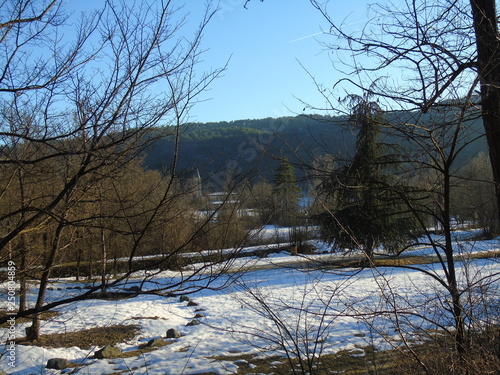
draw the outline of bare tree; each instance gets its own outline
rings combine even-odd
[[[457,93],[464,98],[480,85],[480,96],[470,96],[470,106],[481,106],[481,113],[496,187],[500,185],[500,156],[497,130],[500,119],[500,103],[497,86],[500,76],[497,65],[499,50],[497,16],[494,0],[478,1],[420,1],[410,0],[398,5],[376,3],[372,5],[370,19],[360,32],[351,32],[346,25],[335,21],[329,14],[327,5],[319,1],[311,0],[312,5],[324,15],[330,27],[329,32],[341,41],[326,47],[341,52],[340,60],[335,59],[335,66],[344,65],[341,69],[350,77],[341,81],[351,83],[353,87],[373,92],[378,98],[386,100],[390,108],[416,108],[425,113],[432,107],[447,105],[446,100]],[[497,206],[500,205],[500,192],[497,188]],[[401,79],[393,79],[394,74],[401,75]],[[371,85],[377,79],[378,85]]]
[[[498,84],[500,81],[500,68],[497,62],[500,58],[500,46],[496,5],[495,0],[470,0],[470,6],[473,17],[473,23],[476,45],[476,66],[478,78],[480,82],[481,106],[483,123],[489,148],[489,155],[493,172],[493,176],[495,183],[498,215],[500,215],[500,140],[499,136],[500,120],[500,88]]]
[[[106,260],[113,232],[127,239],[126,254],[129,266],[126,273],[108,284],[112,286],[125,282],[130,274],[138,269],[133,257],[144,254],[148,233],[177,219],[174,201],[184,194],[178,189],[177,150],[167,173],[153,181],[147,194],[148,203],[125,192],[118,181],[124,170],[145,151],[150,144],[161,137],[171,136],[178,142],[179,130],[196,98],[221,72],[225,67],[199,74],[195,70],[200,58],[202,34],[215,12],[209,5],[190,39],[185,28],[188,19],[171,2],[105,3],[102,9],[91,13],[82,13],[69,40],[64,33],[76,20],[65,15],[64,8],[58,1],[45,2],[26,0],[6,2],[0,11],[0,48],[3,57],[0,62],[0,174],[2,178],[0,194],[0,260],[16,260],[19,276],[39,278],[40,284],[36,306],[19,311],[18,316],[36,315],[30,338],[36,338],[39,333],[38,314],[61,304],[88,297],[97,290],[106,287]],[[61,249],[76,247],[84,233],[96,234],[101,247],[102,283],[80,295],[45,303],[45,292],[55,265],[61,260]],[[179,241],[158,264],[185,250],[201,231],[194,227],[192,232]],[[24,237],[29,235],[31,239],[42,242],[40,254],[34,253],[26,244]],[[41,274],[32,273],[34,264],[42,266]]]
[[[394,366],[401,366],[392,373],[484,373],[498,370],[499,364],[494,347],[496,332],[491,324],[498,298],[498,273],[487,269],[494,260],[476,263],[472,252],[475,243],[457,236],[452,215],[452,203],[458,178],[464,179],[461,155],[468,152],[483,135],[467,124],[479,115],[476,111],[470,111],[465,101],[456,100],[456,108],[449,105],[424,113],[414,111],[386,113],[387,119],[382,131],[386,141],[401,145],[397,160],[405,168],[391,169],[395,183],[384,185],[385,189],[398,196],[398,201],[420,226],[420,230],[410,243],[403,244],[392,254],[376,247],[370,269],[337,269],[343,263],[336,258],[320,260],[310,258],[309,271],[317,277],[305,291],[296,288],[289,299],[270,294],[263,294],[254,284],[242,284],[247,298],[242,302],[262,316],[267,325],[256,327],[239,327],[234,331],[247,333],[283,351],[289,360],[291,368],[298,373],[320,373],[320,362],[324,365],[328,359],[316,360],[316,356],[324,355],[326,346],[322,343],[334,341],[336,324],[344,319],[355,319],[365,324],[367,345],[372,345],[383,340],[393,348]],[[431,250],[423,258],[424,264],[398,259],[416,246]],[[342,286],[334,289],[335,282],[329,282],[330,289],[325,289],[319,275],[334,272]],[[369,296],[357,300],[349,295],[350,288],[368,288],[375,287]],[[407,271],[408,283],[403,286],[393,280],[392,269]],[[319,176],[328,176],[330,163],[314,165]],[[316,199],[326,209],[330,208],[328,198],[318,193]],[[375,366],[379,359],[375,351],[369,367]],[[333,221],[335,213],[330,209]],[[397,271],[399,276],[407,273]]]
[[[462,168],[457,172],[456,177],[452,183],[455,187],[452,192],[452,213],[456,220],[463,225],[468,225],[480,228],[485,236],[493,236],[496,230],[497,218],[495,199],[495,191],[489,159],[486,153],[481,152]]]
[[[448,335],[453,345],[449,363],[441,362],[442,368],[438,370],[467,374],[498,370],[498,361],[478,363],[474,357],[483,333],[490,327],[481,324],[483,316],[470,303],[482,299],[484,310],[491,308],[497,295],[493,287],[498,280],[498,274],[490,273],[469,277],[473,268],[459,261],[458,256],[463,256],[462,248],[455,242],[452,212],[452,191],[463,151],[486,134],[497,192],[497,205],[500,205],[498,147],[498,95],[498,37],[497,18],[494,1],[408,1],[389,5],[373,4],[369,23],[357,33],[349,31],[348,23],[337,23],[323,2],[312,0],[312,4],[324,15],[329,27],[325,33],[333,36],[334,43],[324,45],[332,53],[334,66],[346,76],[334,84],[334,90],[329,90],[326,85],[317,84],[330,106],[329,110],[337,111],[337,89],[341,88],[351,93],[369,93],[389,115],[387,128],[402,146],[400,159],[405,168],[395,176],[412,189],[398,190],[396,186],[386,186],[402,199],[410,213],[420,224],[423,234],[416,243],[432,248],[436,266],[397,265],[402,268],[419,271],[437,285],[439,293],[418,305],[398,304],[402,301],[396,287],[392,287],[389,281],[380,284],[380,291],[385,303],[369,312],[365,310],[353,311],[352,316],[364,317],[390,316],[396,324],[408,350],[425,373],[432,373],[429,364],[413,350],[405,336],[406,328],[417,330],[417,325],[405,326],[402,322],[408,317],[419,317]],[[478,118],[482,118],[485,133],[476,131],[471,124]],[[267,303],[260,310],[266,313],[280,311]],[[395,255],[400,255],[411,247],[401,247]],[[431,305],[435,307],[432,314],[427,315],[426,310]],[[272,318],[279,326],[282,318]],[[495,357],[495,353],[490,351],[488,358]],[[281,340],[288,333],[279,333]],[[480,96],[475,92],[480,84]],[[435,225],[429,226],[429,217]],[[258,303],[263,299],[256,295]]]
[[[317,270],[295,270],[297,278],[303,280],[304,284],[295,285],[294,292],[294,298],[288,298],[281,295],[282,290],[276,290],[265,283],[256,283],[237,280],[235,285],[243,293],[237,297],[239,302],[259,317],[257,326],[254,322],[234,321],[230,329],[225,329],[235,335],[238,339],[246,341],[252,346],[265,353],[271,347],[282,354],[288,363],[287,371],[296,374],[321,374],[329,367],[324,362],[323,353],[332,351],[333,332],[347,312],[346,306],[338,303],[339,299],[346,295],[351,284],[353,273],[348,272],[337,280],[326,282],[317,274]]]
[[[457,160],[463,149],[482,134],[474,134],[470,117],[478,116],[482,118],[489,147],[494,179],[498,187],[497,172],[499,168],[497,157],[498,142],[494,140],[497,133],[495,126],[500,100],[494,99],[495,85],[495,57],[498,31],[494,1],[476,2],[429,1],[419,2],[411,0],[397,6],[376,4],[372,5],[373,16],[359,33],[347,31],[347,27],[334,21],[329,15],[327,6],[317,1],[311,2],[324,16],[330,27],[330,33],[337,38],[335,44],[326,46],[332,50],[340,50],[348,59],[341,60],[349,76],[337,83],[350,83],[354,90],[364,90],[375,96],[386,108],[412,110],[416,115],[415,120],[403,116],[405,122],[396,126],[402,135],[401,142],[416,154],[406,157],[407,168],[423,172],[419,177],[421,181],[416,190],[417,200],[407,197],[408,206],[420,221],[444,273],[444,278],[429,274],[441,283],[449,293],[451,304],[447,309],[452,312],[455,328],[454,335],[455,349],[465,366],[465,355],[470,354],[466,338],[466,313],[456,270],[455,258],[457,250],[453,247],[451,205],[452,177],[458,166]],[[440,244],[433,239],[425,224],[424,216],[432,217],[442,231],[445,240]],[[481,82],[481,98],[476,97],[475,90]],[[389,77],[400,72],[402,79],[394,80]],[[402,119],[394,118],[391,123],[400,124]],[[467,133],[461,129],[468,126],[472,129]],[[335,106],[328,93],[324,96]],[[423,158],[414,156],[420,151]],[[497,205],[500,200],[497,189]],[[473,15],[468,12],[471,6]]]

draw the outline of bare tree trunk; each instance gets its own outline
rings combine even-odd
[[[446,257],[448,272],[447,276],[448,288],[452,302],[452,311],[455,327],[455,332],[454,341],[456,353],[457,353],[461,362],[463,362],[466,351],[466,332],[463,307],[461,299],[461,294],[458,288],[458,285],[455,268],[455,261],[453,257],[451,234],[449,230],[445,229],[446,253]]]
[[[102,222],[101,225],[100,232],[101,236],[102,265],[101,272],[101,282],[102,286],[101,289],[101,293],[104,294],[106,293],[106,275],[107,251],[105,241],[104,229],[102,226]]]
[[[495,185],[497,204],[497,210],[500,219],[500,62],[500,47],[495,0],[470,0],[472,10],[477,50],[477,61],[481,90],[482,117],[487,140]]]
[[[20,243],[19,247],[20,253],[20,267],[21,273],[19,279],[20,284],[19,301],[19,312],[22,312],[26,310],[27,287],[26,278],[25,271],[26,273],[26,259],[28,255],[27,253],[28,251],[26,241],[26,235],[21,233],[20,238]],[[24,179],[25,176],[22,169],[18,169],[17,173],[19,184],[19,191],[22,204],[24,207],[26,201]],[[24,214],[21,215],[24,217]]]
[[[57,226],[50,250],[40,282],[37,300],[35,305],[35,309],[40,309],[44,304],[46,292],[50,277],[52,268],[54,264],[59,248],[61,235],[64,227],[62,220]],[[35,313],[33,316],[32,325],[26,331],[26,336],[28,340],[33,341],[38,340],[40,336],[40,313]]]
[[[451,188],[450,163],[445,163],[445,167],[443,171],[443,192],[442,215],[442,222],[445,239],[445,244],[446,266],[445,272],[447,279],[448,289],[452,302],[452,311],[455,327],[455,334],[454,339],[455,349],[461,364],[464,364],[466,351],[466,332],[463,307],[461,299],[461,294],[458,287],[454,255],[452,234],[450,205],[451,201]]]
[[[27,289],[26,275],[24,274],[26,270],[26,264],[27,252],[25,236],[23,234],[20,238],[21,242],[21,265],[20,263],[21,274],[19,278],[20,285],[19,300],[19,312],[25,311],[27,307],[27,293],[28,287]]]
[[[80,248],[77,249],[76,257],[77,255],[76,266],[76,274],[75,278],[77,282],[78,281],[80,280],[80,276],[81,258],[81,252],[82,252]]]
[[[374,266],[374,250],[375,244],[373,235],[371,233],[372,231],[369,224],[369,233],[370,233],[367,237],[365,241],[365,245],[364,249],[366,261],[367,265],[371,267]]]

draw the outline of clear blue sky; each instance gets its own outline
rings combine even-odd
[[[201,46],[207,50],[198,69],[199,74],[206,70],[223,66],[229,58],[229,65],[223,75],[211,84],[210,89],[199,97],[203,101],[195,105],[190,114],[189,120],[193,122],[212,122],[296,115],[303,113],[304,106],[300,100],[322,108],[325,103],[305,69],[319,82],[330,88],[341,76],[332,65],[331,56],[337,61],[339,57],[325,51],[320,43],[332,40],[320,32],[329,27],[322,15],[306,0],[251,0],[244,9],[245,0],[213,0],[214,5],[219,4],[219,10],[206,29]],[[329,13],[338,23],[343,21],[353,28],[361,28],[366,18],[366,0],[336,1],[331,1]],[[199,25],[207,0],[173,0],[173,6],[184,6],[178,15],[188,13],[187,35],[191,35],[189,29]],[[101,7],[104,0],[67,0],[66,5],[68,10],[77,12]]]
[[[244,9],[244,0],[221,0],[220,10],[206,31],[203,46],[209,49],[206,55],[204,64],[208,66],[220,66],[230,57],[229,67],[224,75],[212,84],[211,89],[201,97],[210,100],[196,105],[191,112],[192,120],[201,122],[286,116],[303,113],[304,106],[297,98],[319,107],[324,106],[324,101],[318,92],[311,78],[299,62],[320,82],[331,87],[340,76],[333,67],[328,53],[324,51],[319,41],[328,41],[327,35],[320,35],[322,29],[328,29],[328,25],[321,14],[306,0],[251,0]],[[348,18],[346,22],[361,27],[366,16],[366,1],[354,0],[349,2],[335,1],[334,15],[337,20]],[[192,0],[187,4],[187,8],[203,5],[203,0]]]

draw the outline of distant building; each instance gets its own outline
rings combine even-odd
[[[199,170],[197,169],[191,178],[187,180],[185,184],[185,188],[186,192],[190,193],[194,199],[198,199],[203,197],[203,193],[202,182],[201,176]]]

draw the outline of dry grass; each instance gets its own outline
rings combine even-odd
[[[412,375],[428,374],[437,375],[458,375],[467,374],[496,375],[500,374],[500,354],[496,352],[490,340],[493,337],[498,337],[499,332],[496,328],[495,332],[486,333],[470,338],[475,344],[464,360],[460,361],[454,349],[452,337],[445,335],[428,332],[424,335],[429,339],[423,343],[412,345],[412,352],[404,347],[381,351],[377,350],[371,346],[350,350],[339,351],[335,354],[322,356],[314,362],[315,366],[310,374],[319,375],[341,374],[346,375],[399,375],[403,374]],[[215,356],[213,360],[237,362],[239,368],[237,374],[242,375],[260,373],[280,375],[295,373],[302,373],[299,361],[295,359],[289,362],[287,358],[278,356],[266,357],[252,355]],[[296,372],[291,371],[293,366]],[[303,372],[308,372],[306,368]]]
[[[329,375],[338,373],[344,375],[389,374],[395,374],[399,372],[388,372],[394,368],[395,364],[390,358],[393,353],[390,351],[376,353],[378,359],[377,363],[372,362],[371,358],[375,352],[371,346],[366,348],[346,351],[340,351],[336,354],[323,356],[318,360],[314,359],[313,373],[316,375]],[[240,375],[263,373],[267,374],[271,372],[276,375],[287,375],[293,373],[309,373],[307,368],[302,368],[298,360],[294,359],[290,361],[286,358],[279,356],[264,357],[251,355],[243,355],[241,356],[223,356],[213,357],[214,360],[223,361],[237,361],[239,368],[237,374]],[[357,352],[364,352],[365,356],[359,356]],[[292,367],[297,371],[292,373]],[[304,362],[303,366],[308,366]]]
[[[89,349],[93,346],[97,346],[114,345],[121,342],[125,342],[134,338],[140,330],[140,326],[136,325],[115,325],[113,326],[92,328],[80,331],[54,334],[41,335],[40,339],[33,342],[22,338],[16,340],[17,344],[22,345],[32,345],[44,347],[55,348],[78,346],[82,349]]]
[[[56,311],[45,311],[41,313],[41,320],[49,320],[53,318],[58,316],[60,314]],[[32,318],[30,317],[23,317],[21,318],[16,318],[15,323],[18,324],[31,322]],[[4,316],[8,315],[8,312],[4,310],[0,310],[0,317],[4,317]],[[10,326],[10,322],[7,322],[0,325],[0,328],[5,328]]]
[[[381,258],[377,258],[373,261],[373,265],[377,267],[390,267],[407,266],[425,264],[429,264],[439,262],[436,256],[402,256],[393,258],[387,257]],[[362,257],[356,258],[338,259],[330,261],[324,261],[318,262],[320,267],[333,268],[347,268],[368,267],[373,266]],[[500,251],[488,251],[490,252],[485,252],[469,254],[466,255],[467,259],[483,259],[496,258],[500,257]],[[457,256],[458,260],[465,256]]]

